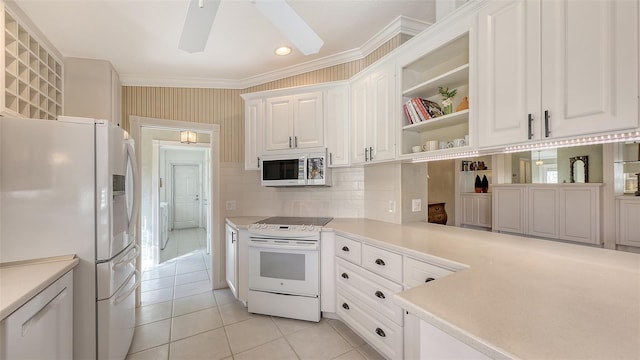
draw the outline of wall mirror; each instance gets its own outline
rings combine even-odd
[[[570,183],[589,183],[588,176],[588,156],[577,156],[575,157],[571,157],[569,162],[570,166]]]

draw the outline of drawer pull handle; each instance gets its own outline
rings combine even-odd
[[[380,328],[376,328],[376,334],[380,336],[381,337],[386,337],[386,336],[385,332],[381,329]]]
[[[375,262],[377,265],[384,266],[386,265],[384,261],[383,260],[378,258],[378,259],[375,260]]]
[[[375,296],[381,299],[385,299],[386,298],[384,294],[385,293],[383,293],[380,291],[376,291],[375,294]]]
[[[345,279],[349,279],[349,277],[347,273],[343,273],[342,272],[341,277]]]
[[[425,282],[425,283],[435,280],[434,278],[430,277],[426,279]]]
[[[341,250],[345,252],[349,252],[350,250],[347,246],[343,246]]]
[[[345,310],[349,310],[350,309],[348,304],[347,303],[343,303],[342,306]]]

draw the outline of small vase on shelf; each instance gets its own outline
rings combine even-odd
[[[439,92],[442,97],[442,105],[443,113],[444,115],[451,114],[453,111],[453,98],[457,93],[457,89],[449,90],[448,86],[447,88],[439,87]]]
[[[479,176],[480,175],[476,175],[474,187],[475,192],[477,193],[481,193],[482,191],[482,182]]]
[[[488,191],[489,183],[488,185],[488,180],[486,176],[487,175],[484,175],[481,181],[481,187],[482,193],[487,193]]]

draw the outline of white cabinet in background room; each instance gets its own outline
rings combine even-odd
[[[225,226],[226,232],[226,239],[225,243],[226,249],[226,281],[235,298],[238,298],[238,244],[239,234],[238,230],[227,223]]]
[[[567,1],[518,0],[514,1],[490,1],[479,13],[478,73],[479,77],[478,106],[479,118],[483,120],[479,127],[479,148],[488,148],[534,141],[616,132],[638,128],[638,1]]]
[[[395,65],[388,61],[363,72],[352,80],[351,85],[351,164],[359,164],[392,160],[395,158],[395,133],[394,112],[396,108],[395,104]]]
[[[617,212],[616,217],[618,222],[617,231],[617,244],[631,246],[640,246],[640,197],[628,197],[617,198]]]
[[[493,185],[493,231],[505,232],[554,239],[559,239],[597,245],[601,243],[600,236],[600,188],[602,184],[526,184],[522,185]]]
[[[492,194],[488,193],[464,193],[460,195],[462,203],[462,217],[461,224],[464,225],[477,226],[482,227],[491,228],[492,224]]]
[[[347,83],[330,88],[325,91],[325,116],[327,124],[327,132],[326,141],[330,167],[345,166],[350,166],[350,146],[350,127],[349,114],[350,110],[349,105],[349,87]]]
[[[69,271],[6,318],[0,322],[0,359],[71,359],[73,355],[73,271]]]
[[[262,127],[264,116],[264,99],[245,99],[245,170],[259,170],[259,158],[263,152],[262,145]]]
[[[64,62],[65,66],[64,80],[65,104],[64,115],[73,116],[106,119],[115,124],[122,125],[122,87],[118,74],[109,61],[78,58],[65,58]]]
[[[321,91],[297,95],[267,98],[265,103],[264,134],[264,151],[280,150],[324,147],[323,98]]]

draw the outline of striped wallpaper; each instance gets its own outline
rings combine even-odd
[[[315,84],[348,79],[408,40],[410,36],[399,34],[362,59],[289,77],[244,89],[178,88],[123,86],[122,115],[124,129],[129,129],[129,116],[134,115],[146,117],[202,123],[220,124],[220,156],[221,162],[244,162],[244,106],[240,94],[283,88]]]

